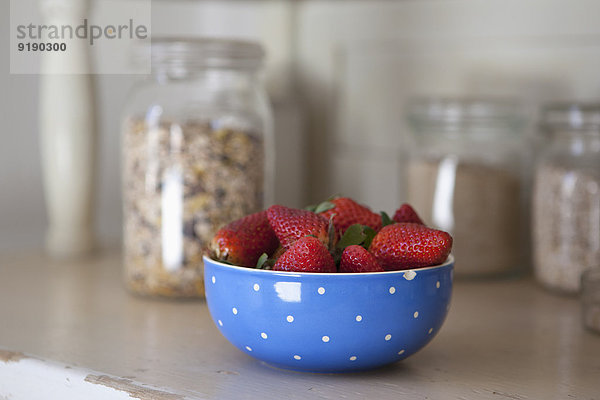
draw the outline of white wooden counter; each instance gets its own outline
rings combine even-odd
[[[0,399],[98,398],[177,399],[308,399],[600,399],[600,336],[584,330],[580,322],[580,307],[577,299],[553,296],[540,289],[528,279],[494,282],[460,282],[456,284],[450,314],[439,335],[421,352],[394,366],[366,373],[321,375],[290,372],[271,368],[237,350],[224,339],[213,325],[204,301],[180,302],[142,299],[130,295],[122,288],[120,253],[107,252],[88,262],[61,263],[47,260],[42,254],[0,255]]]

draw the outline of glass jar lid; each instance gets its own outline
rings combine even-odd
[[[153,72],[207,69],[205,68],[224,69],[255,70],[262,66],[265,55],[263,47],[257,42],[235,39],[213,38],[171,37],[153,37],[151,45],[143,47],[140,51],[145,53],[149,52]]]
[[[600,103],[554,103],[549,104],[542,108],[542,123],[543,127],[553,130],[575,130],[596,131],[600,134]]]
[[[437,131],[475,133],[490,130],[507,129],[516,133],[524,121],[524,114],[519,103],[510,99],[466,98],[425,98],[413,98],[407,105],[407,117],[409,121],[418,131]]]

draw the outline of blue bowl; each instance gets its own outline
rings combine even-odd
[[[232,266],[204,257],[206,299],[212,318],[222,334],[236,347],[249,355],[277,367],[299,371],[322,372],[340,372],[366,370],[402,360],[424,347],[439,331],[448,312],[452,289],[453,256],[443,265],[412,270],[371,273],[296,273],[254,269]]]

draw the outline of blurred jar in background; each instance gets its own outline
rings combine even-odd
[[[534,267],[537,280],[545,287],[563,292],[574,293],[579,292],[581,275],[584,270],[600,265],[600,104],[559,104],[546,106],[542,111],[542,131],[544,147],[538,159],[534,183],[532,223],[533,233]]]
[[[463,277],[481,277],[503,275],[516,270],[522,261],[522,236],[521,221],[523,213],[522,200],[522,152],[523,148],[522,131],[523,121],[517,104],[509,101],[477,99],[416,99],[408,104],[408,122],[412,129],[414,147],[410,154],[407,183],[408,200],[422,216],[425,223],[451,233],[454,239],[453,252],[456,258],[455,275]]]
[[[216,39],[153,39],[151,48],[152,76],[135,89],[129,100],[123,125],[124,254],[126,284],[130,290],[138,294],[177,297],[199,297],[204,295],[202,253],[216,231],[220,226],[245,215],[261,210],[272,189],[272,123],[268,100],[259,75],[264,55],[262,47],[256,43]]]

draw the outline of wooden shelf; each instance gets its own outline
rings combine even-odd
[[[54,262],[39,254],[2,254],[0,261],[0,398],[29,399],[41,398],[238,399],[303,399],[307,398],[384,399],[503,399],[585,399],[598,398],[600,387],[600,336],[581,328],[579,299],[551,295],[539,288],[529,279],[488,282],[456,282],[450,314],[438,336],[421,352],[391,367],[364,373],[323,375],[290,372],[271,368],[237,350],[222,337],[214,326],[204,301],[169,301],[138,298],[127,293],[121,282],[121,254],[116,250],[107,251],[90,260],[77,262]]]

